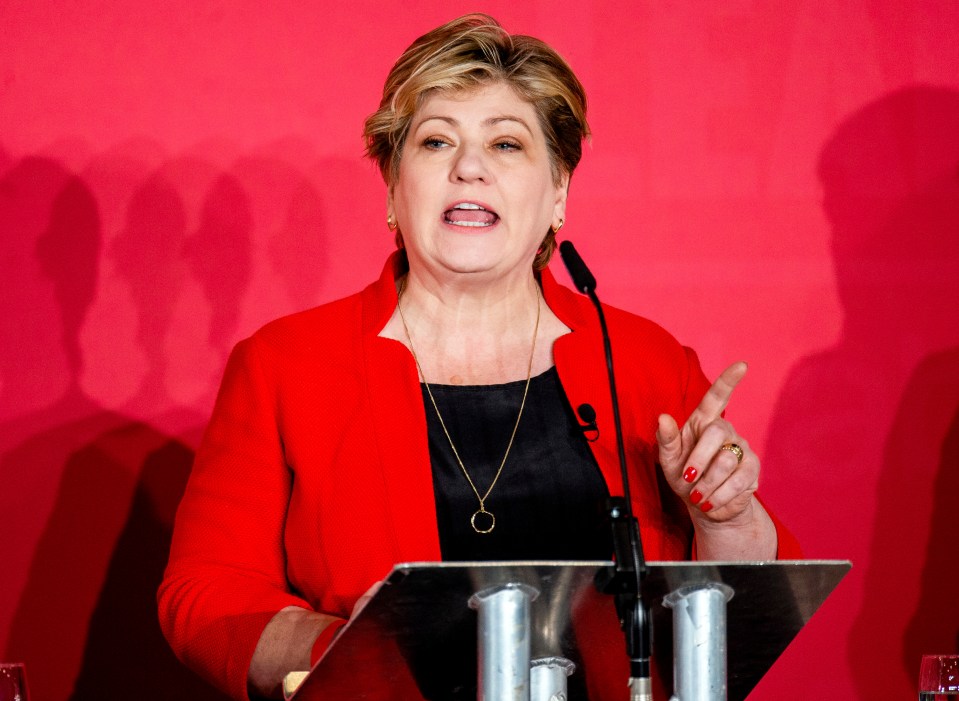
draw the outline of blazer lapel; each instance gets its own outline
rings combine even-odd
[[[397,561],[436,561],[441,560],[424,407],[416,368],[410,352],[397,341],[377,336],[393,312],[397,300],[394,279],[399,261],[395,253],[386,266],[380,280],[366,289],[363,296],[363,350],[372,422],[370,440],[375,442],[382,470],[385,508],[389,516],[389,532],[383,535],[392,540]]]

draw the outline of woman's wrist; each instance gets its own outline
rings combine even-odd
[[[264,628],[253,655],[248,672],[248,685],[254,694],[268,698],[281,698],[282,679],[291,671],[308,671],[311,667],[311,653],[318,639],[331,624],[343,621],[338,618],[299,607],[291,606],[280,610]]]
[[[726,561],[741,561],[748,560],[765,561],[777,559],[777,537],[775,524],[760,502],[753,495],[747,508],[734,518],[726,521],[714,521],[702,514],[691,510],[697,546],[697,558],[701,560]]]

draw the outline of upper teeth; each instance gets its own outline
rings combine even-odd
[[[454,209],[481,210],[485,210],[486,209],[474,203],[461,203],[454,206]]]

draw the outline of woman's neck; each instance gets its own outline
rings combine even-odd
[[[539,286],[531,271],[524,277],[504,280],[491,284],[464,274],[463,279],[448,281],[426,276],[418,276],[414,270],[398,283],[403,305],[408,319],[415,318],[417,326],[433,336],[453,335],[480,338],[491,335],[503,337],[520,336],[529,339],[540,296]]]
[[[530,371],[530,355],[533,351],[533,374],[539,374],[552,366],[552,341],[567,330],[545,305],[537,282],[531,272],[526,279],[515,283],[490,286],[469,283],[439,284],[432,280],[421,280],[412,272],[399,282],[399,307],[380,335],[398,340],[414,352],[426,381],[444,384],[496,384],[525,378]],[[535,350],[533,346],[533,334],[538,325]]]

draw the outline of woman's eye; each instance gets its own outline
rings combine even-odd
[[[510,140],[505,140],[494,143],[494,149],[507,152],[521,150],[521,145],[517,142]]]
[[[448,142],[438,137],[430,137],[424,140],[423,145],[428,149],[434,150],[438,150],[448,145]]]

